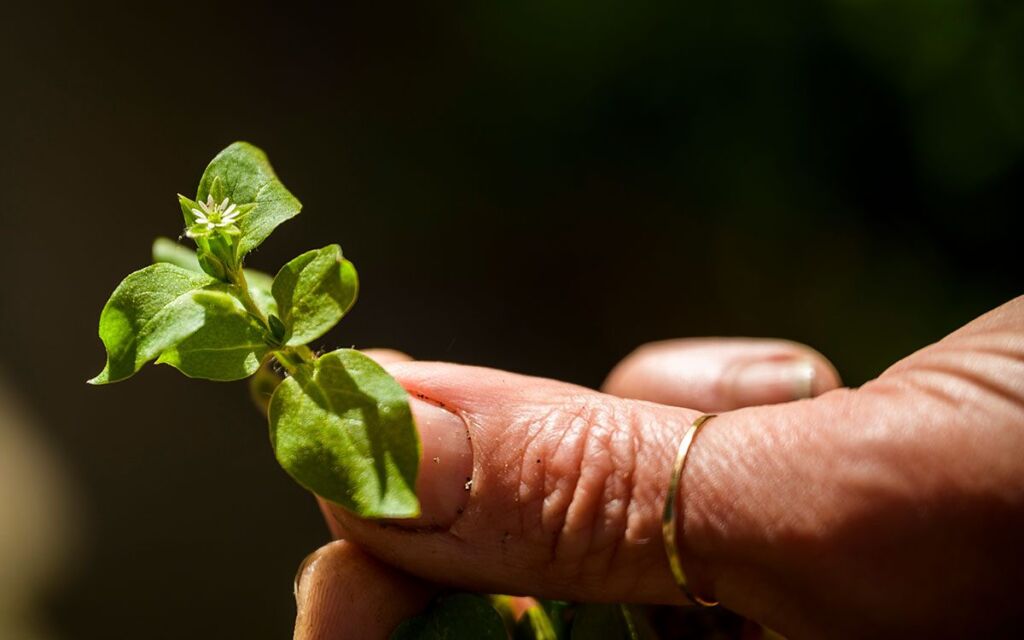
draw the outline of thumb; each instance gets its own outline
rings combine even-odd
[[[425,451],[417,489],[423,499],[424,516],[417,521],[384,524],[359,520],[338,507],[333,512],[344,536],[391,563],[419,576],[473,590],[537,595],[571,600],[686,603],[671,575],[662,543],[661,518],[677,447],[687,428],[701,414],[697,411],[620,398],[564,383],[481,368],[438,363],[411,362],[389,365],[389,370],[414,395],[413,406]],[[736,474],[757,471],[744,468],[742,455],[733,448],[732,421],[724,414],[701,432],[684,474],[685,508],[682,513],[683,562],[695,591],[711,596],[717,587],[709,582],[700,555],[712,550],[716,528],[723,526],[722,506],[708,503],[732,495],[728,485],[744,482]]]

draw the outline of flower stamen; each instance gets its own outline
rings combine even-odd
[[[190,208],[194,218],[194,224],[186,231],[186,235],[193,238],[208,235],[222,228],[231,227],[236,223],[241,212],[235,203],[231,203],[227,197],[217,204],[209,194],[206,201],[198,201],[198,208]]]

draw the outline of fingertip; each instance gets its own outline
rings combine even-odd
[[[411,356],[403,352],[394,349],[386,348],[371,348],[369,349],[361,349],[362,353],[368,356],[379,364],[383,366],[399,362],[406,362],[414,360]]]
[[[802,344],[784,340],[740,338],[697,338],[651,343],[640,347],[625,358],[612,370],[602,388],[607,392],[618,396],[716,412],[749,406],[779,403],[816,396],[841,385],[839,376],[832,364],[818,352]]]
[[[811,353],[811,357],[810,361],[814,368],[815,375],[812,384],[810,397],[816,397],[832,390],[840,388],[843,386],[840,374],[833,364],[819,352],[807,348]]]
[[[416,484],[416,491],[422,513],[418,518],[401,522],[406,526],[449,527],[462,512],[468,500],[472,484],[473,466],[473,455],[468,427],[465,421],[442,403],[432,402],[426,397],[412,397],[410,404],[421,442],[421,459]]]
[[[381,563],[346,541],[335,541],[322,547],[306,558],[300,566],[295,585],[297,612],[294,639],[299,640],[335,640],[349,637],[372,638],[386,638],[398,624],[421,611],[437,590],[433,586]]]

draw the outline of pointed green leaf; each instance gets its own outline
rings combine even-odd
[[[203,272],[195,251],[164,237],[159,237],[153,242],[152,253],[154,262],[158,263],[165,262],[196,272]],[[273,278],[268,274],[252,269],[245,269],[244,273],[249,287],[250,293],[258,307],[267,316],[277,313],[277,304],[271,292]]]
[[[221,202],[227,195],[225,192],[225,187],[224,182],[220,176],[216,176],[210,184],[209,195],[213,200],[215,202]]]
[[[247,212],[240,216],[237,225],[241,232],[237,256],[240,261],[247,253],[261,244],[279,224],[297,215],[301,209],[301,204],[284,186],[276,176],[264,152],[251,144],[244,142],[235,142],[219,153],[206,168],[198,187],[197,200],[204,201],[215,187],[219,196],[228,198],[237,205],[253,205]]]
[[[143,339],[150,333],[163,310],[174,303],[180,297],[214,282],[213,278],[168,264],[160,263],[129,274],[114,291],[101,313],[99,328],[99,335],[107,350],[107,364],[101,373],[89,381],[92,385],[119,381],[133,375],[146,362],[158,356],[160,351],[152,352],[157,343],[145,343]]]
[[[370,358],[355,350],[341,348],[301,367],[278,387],[271,401],[269,412],[271,440],[279,463],[299,484],[363,517],[415,517],[420,511],[414,491],[420,453],[420,444],[409,406],[407,393],[386,371]]]
[[[341,248],[337,245],[330,245],[324,248],[307,252],[290,261],[278,273],[274,280],[272,290],[279,312],[279,316],[287,329],[286,345],[303,345],[323,335],[339,321],[355,302],[358,290],[358,280],[354,266],[342,257]]]
[[[223,381],[238,380],[253,374],[259,368],[261,360],[269,351],[269,337],[261,324],[247,312],[241,302],[222,285],[195,291],[179,298],[165,313],[164,325],[172,332],[184,326],[190,330],[188,334],[163,348],[156,363],[172,365],[188,377]]]
[[[195,222],[196,217],[194,211],[199,209],[198,203],[181,194],[177,194],[178,201],[182,212],[186,227],[192,226]]]
[[[286,328],[282,321],[275,314],[268,314],[268,325],[275,340],[283,341],[287,332]]]
[[[499,614],[487,600],[477,595],[463,593],[443,596],[434,601],[425,613],[403,622],[390,636],[390,640],[507,640],[508,636],[505,626]]]

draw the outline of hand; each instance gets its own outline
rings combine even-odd
[[[801,345],[784,341],[743,339],[690,339],[651,344],[639,349],[615,368],[605,385],[605,390],[618,395],[698,407],[708,411],[723,411],[747,405],[779,403],[810,396],[838,386],[838,377],[831,365],[818,353]],[[300,569],[301,587],[296,593],[299,604],[295,638],[385,637],[398,623],[420,611],[441,586],[398,571],[369,556],[347,541],[336,540],[309,556]],[[447,440],[456,453],[447,452],[439,439],[424,437],[423,465],[439,465],[433,458],[442,458],[446,466],[461,462],[450,470],[460,487],[448,504],[430,490],[444,483],[424,480],[418,489],[426,511],[454,516],[466,499],[464,480],[473,473],[469,450],[457,451],[458,441]],[[406,355],[392,350],[377,350],[366,352],[385,366],[410,360]],[[445,415],[415,402],[419,424],[435,426],[433,418]],[[340,525],[334,519],[329,503],[319,501],[334,535],[341,538]],[[467,432],[460,420],[443,434],[464,440]]]
[[[1019,593],[1024,576],[1024,367],[1024,298],[1018,298],[898,363],[859,390],[837,389],[811,400],[729,411],[707,424],[692,447],[681,485],[679,547],[694,591],[792,637],[990,637],[1020,623]],[[668,570],[660,538],[660,513],[678,440],[699,412],[729,408],[752,396],[761,405],[781,398],[765,390],[736,389],[743,377],[731,365],[716,379],[683,376],[669,346],[641,350],[612,373],[606,390],[662,403],[626,400],[565,384],[483,369],[435,363],[395,363],[388,368],[418,398],[414,406],[425,449],[419,487],[425,516],[415,523],[381,526],[328,506],[333,530],[374,557],[340,541],[319,551],[301,580],[298,638],[336,638],[355,628],[365,637],[382,636],[428,600],[436,583],[489,592],[516,593],[577,600],[684,604]],[[815,358],[815,392],[836,384],[826,364]],[[468,428],[472,446],[460,448],[451,433]],[[415,577],[386,570],[380,560]],[[350,562],[342,568],[330,559],[343,556]],[[472,475],[471,491],[464,491],[464,477]]]

